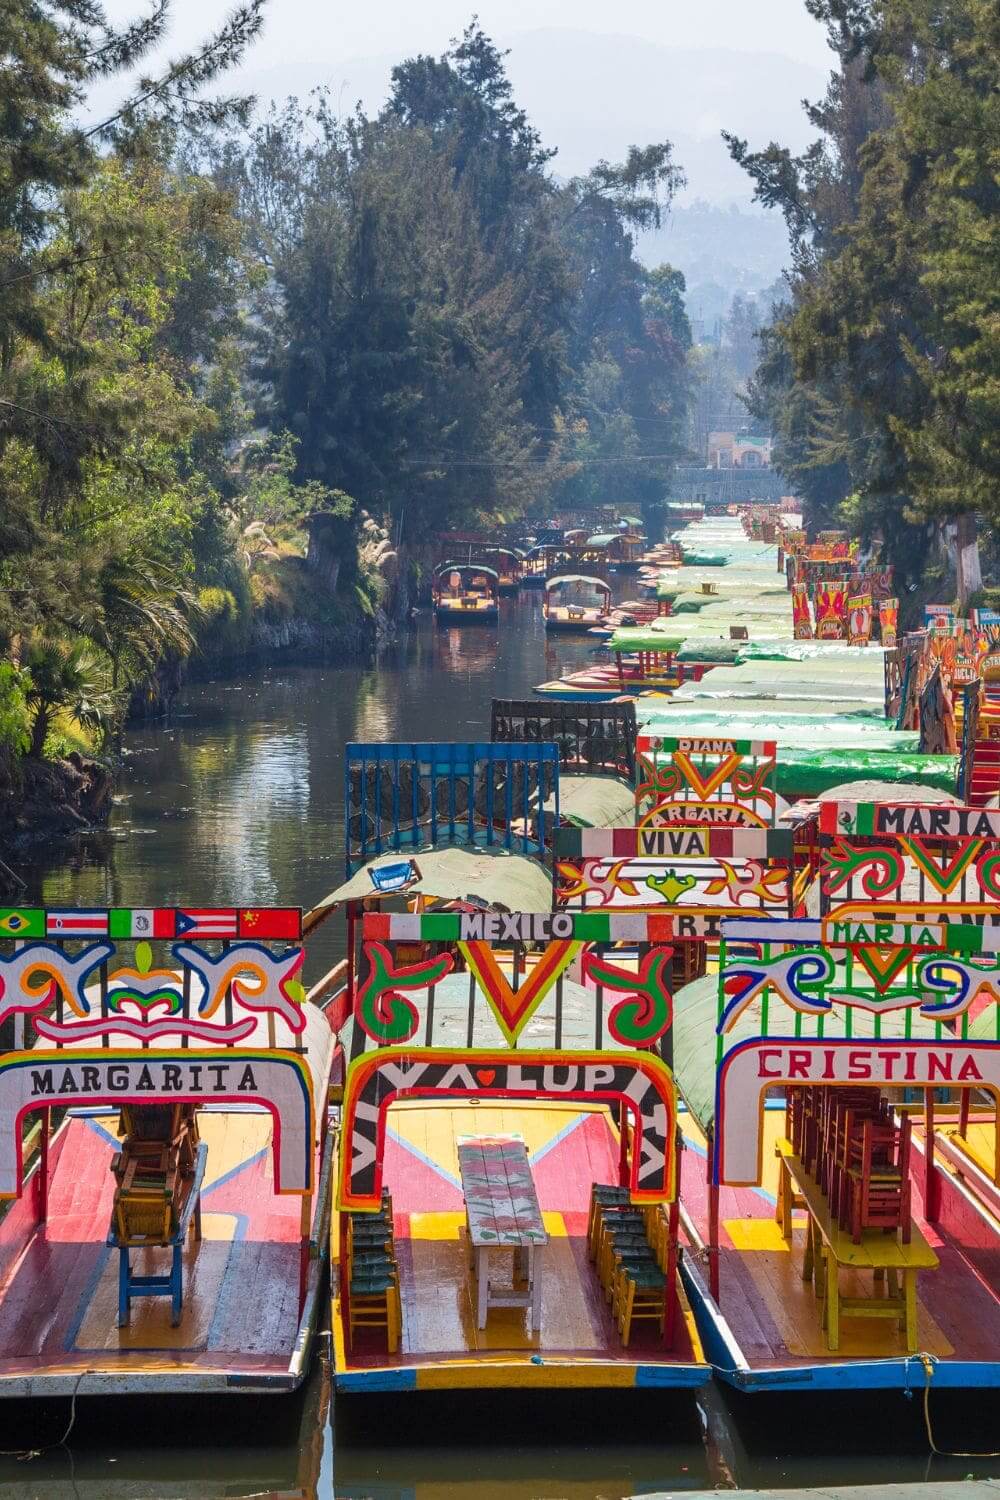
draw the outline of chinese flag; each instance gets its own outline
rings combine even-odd
[[[266,940],[279,939],[301,939],[301,908],[263,908],[258,909],[240,909],[238,915],[238,936],[242,938]]]

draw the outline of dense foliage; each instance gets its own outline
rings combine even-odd
[[[774,423],[779,462],[819,523],[841,514],[866,533],[882,535],[905,577],[920,572],[932,521],[978,514],[993,523],[1000,515],[1000,204],[1000,12],[987,0],[807,0],[809,10],[826,23],[839,64],[823,101],[808,110],[821,138],[798,158],[778,145],[752,153],[745,142],[730,138],[731,151],[753,176],[758,198],[784,212],[795,252],[787,303],[766,335],[752,394],[754,410]]]
[[[450,525],[516,517],[530,505],[658,498],[686,427],[688,331],[681,278],[667,266],[649,274],[633,257],[633,231],[656,224],[680,177],[667,144],[632,149],[626,161],[561,184],[543,144],[512,96],[502,56],[475,24],[442,58],[412,57],[394,70],[391,96],[379,115],[336,117],[322,94],[251,119],[248,101],[206,99],[205,87],[239,57],[260,26],[262,0],[246,2],[203,49],[136,83],[113,118],[82,128],[90,84],[108,75],[129,76],[163,34],[170,0],[136,23],[114,29],[94,0],[11,0],[0,17],[6,119],[0,145],[0,576],[0,734],[7,757],[105,741],[158,670],[199,647],[217,652],[246,643],[254,616],[316,608],[325,623],[370,613],[381,588],[373,569],[393,543],[422,541]]]

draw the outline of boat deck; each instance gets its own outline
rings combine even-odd
[[[766,1111],[763,1187],[722,1188],[720,1196],[720,1308],[746,1369],[728,1372],[737,1384],[817,1387],[826,1384],[867,1386],[911,1383],[922,1390],[925,1375],[919,1358],[907,1356],[905,1338],[894,1320],[842,1317],[839,1350],[830,1352],[821,1325],[819,1300],[801,1275],[806,1235],[806,1214],[794,1213],[792,1245],[785,1243],[774,1215],[778,1171],[773,1142],[784,1133],[784,1110]],[[959,1204],[955,1187],[944,1193],[940,1221],[931,1225],[923,1219],[915,1173],[914,1218],[941,1262],[937,1270],[922,1272],[918,1279],[918,1348],[933,1358],[935,1384],[1000,1386],[1000,1238],[986,1218],[965,1201]],[[699,1234],[707,1241],[708,1195],[705,1173],[705,1142],[689,1114],[680,1115],[687,1145],[682,1162],[682,1201]],[[861,1297],[873,1295],[871,1273],[842,1273],[843,1296]],[[725,1375],[725,1351],[717,1346],[712,1357]],[[702,1269],[693,1280],[703,1294],[707,1277]],[[844,1361],[859,1362],[846,1380]]]
[[[388,1118],[384,1179],[392,1194],[403,1309],[401,1348],[388,1356],[383,1334],[359,1332],[352,1353],[345,1351],[338,1299],[334,1317],[337,1384],[343,1390],[427,1389],[466,1386],[698,1386],[708,1377],[690,1312],[683,1298],[674,1349],[665,1349],[654,1324],[635,1324],[629,1349],[623,1348],[587,1252],[586,1234],[591,1184],[618,1180],[618,1140],[605,1109],[578,1105],[441,1105],[414,1101],[392,1106]],[[456,1144],[459,1135],[515,1132],[524,1138],[549,1240],[544,1254],[540,1330],[531,1334],[523,1309],[491,1309],[485,1329],[477,1329]]]
[[[116,1114],[70,1118],[51,1142],[48,1220],[40,1226],[33,1222],[33,1181],[0,1221],[0,1397],[72,1391],[79,1381],[82,1392],[171,1391],[296,1384],[290,1373],[299,1340],[300,1198],[273,1195],[270,1114],[249,1112],[201,1113],[198,1124],[209,1151],[202,1195],[203,1240],[184,1249],[184,1306],[180,1327],[171,1328],[169,1296],[144,1297],[133,1302],[130,1327],[118,1328],[118,1253],[106,1244],[114,1191],[110,1160],[118,1147]],[[133,1251],[133,1269],[142,1274],[165,1274],[169,1268],[169,1249]]]

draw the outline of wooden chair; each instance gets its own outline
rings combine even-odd
[[[842,1202],[844,1227],[849,1229],[854,1243],[860,1243],[865,1229],[900,1230],[903,1244],[909,1243],[911,1235],[911,1186],[909,1172],[911,1145],[911,1121],[907,1114],[899,1127],[869,1119],[864,1121],[861,1138],[852,1140],[845,1176]]]
[[[362,1243],[367,1234],[355,1221],[369,1216],[348,1215],[346,1279],[348,1294],[349,1343],[352,1347],[357,1328],[385,1328],[387,1349],[390,1355],[398,1350],[401,1333],[402,1315],[398,1268],[390,1224],[381,1242]]]
[[[621,1255],[616,1258],[613,1276],[612,1313],[625,1347],[630,1343],[632,1324],[637,1321],[654,1321],[661,1333],[665,1333],[668,1290],[672,1285],[674,1262],[670,1246],[671,1230],[667,1218],[659,1208],[650,1208],[644,1213],[648,1255]]]
[[[861,1144],[864,1124],[868,1121],[881,1125],[888,1122],[887,1107],[880,1094],[870,1089],[844,1091],[844,1097],[838,1103],[831,1130],[831,1154],[827,1165],[828,1181],[827,1193],[832,1215],[842,1219],[846,1177],[849,1166]]]
[[[166,1245],[172,1240],[189,1191],[199,1144],[196,1109],[193,1104],[122,1106],[118,1132],[124,1136],[121,1150],[113,1156],[111,1166],[117,1182],[113,1205],[116,1242],[123,1246]]]
[[[606,1209],[614,1210],[627,1208],[630,1201],[629,1188],[612,1185],[593,1183],[591,1189],[587,1229],[588,1257],[596,1261],[599,1235],[603,1214]]]

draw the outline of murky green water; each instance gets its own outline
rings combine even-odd
[[[331,1411],[326,1370],[321,1361],[306,1389],[291,1399],[249,1403],[215,1399],[166,1414],[153,1406],[80,1403],[69,1443],[27,1461],[0,1455],[0,1500],[138,1500],[142,1497],[303,1496],[430,1500],[494,1497],[498,1500],[613,1500],[634,1494],[689,1494],[705,1487],[881,1482],[1000,1474],[1000,1461],[930,1460],[918,1402],[892,1392],[839,1401],[824,1394],[749,1398],[721,1392],[667,1398],[633,1393],[587,1399],[517,1401],[502,1393],[440,1399],[412,1396]],[[33,894],[52,904],[312,904],[343,879],[343,744],[350,740],[487,739],[491,697],[530,697],[533,685],[587,660],[587,640],[545,640],[538,593],[503,601],[500,628],[435,629],[427,618],[376,669],[266,668],[241,681],[195,685],[185,694],[170,722],[128,736],[131,759],[111,828],[58,865],[29,871]],[[997,1400],[963,1403],[937,1394],[931,1411],[941,1447],[997,1447]],[[0,1448],[55,1444],[70,1420],[67,1400],[36,1409],[0,1408]],[[310,973],[317,975],[342,951],[342,935],[328,922],[310,945]]]

